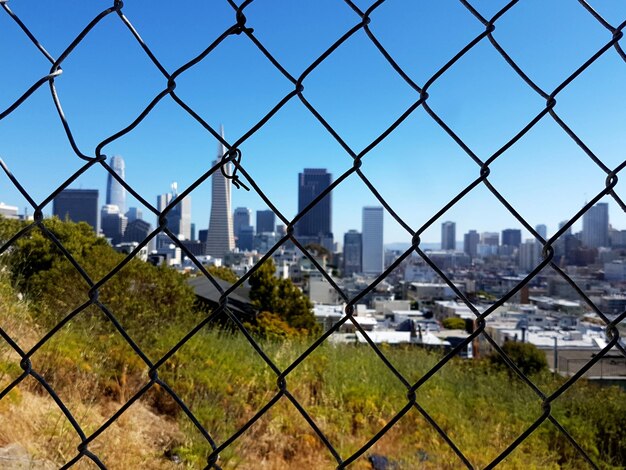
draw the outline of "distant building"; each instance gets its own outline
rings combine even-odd
[[[537,267],[540,262],[540,245],[536,243],[536,239],[532,238],[534,239],[529,239],[520,245],[519,252],[519,266],[521,271],[526,272],[530,272]]]
[[[53,200],[53,215],[62,220],[68,219],[73,222],[87,222],[98,234],[100,229],[99,222],[98,198],[99,192],[95,189],[64,189]]]
[[[477,257],[477,247],[480,241],[480,235],[475,230],[471,230],[464,235],[464,252],[472,258],[472,259]]]
[[[256,229],[257,233],[268,232],[274,232],[276,223],[276,217],[275,213],[271,210],[258,210],[256,213]]]
[[[521,230],[517,229],[503,229],[501,235],[502,235],[501,242],[502,246],[519,247],[521,243]]]
[[[366,274],[376,275],[382,273],[384,260],[383,237],[383,207],[370,207],[363,207],[362,218],[362,271]]]
[[[107,174],[106,203],[108,205],[116,205],[119,209],[119,213],[123,214],[126,209],[126,190],[122,184],[109,173]],[[115,155],[110,158],[109,165],[116,175],[123,180],[125,179],[125,163],[122,157],[117,155]]]
[[[351,230],[344,234],[343,259],[343,276],[350,276],[353,274],[362,272],[362,234],[355,230]]]
[[[609,216],[607,203],[598,203],[590,208],[583,214],[582,221],[582,244],[588,248],[592,248],[605,247],[609,246]]]
[[[128,243],[135,242],[140,243],[144,241],[152,231],[152,227],[151,224],[141,219],[135,219],[135,220],[128,222],[127,226],[123,236],[123,241]]]
[[[191,240],[191,196],[187,195],[175,206],[166,215],[169,230],[175,235],[182,240]],[[161,212],[178,196],[178,190],[177,183],[173,182],[171,186],[171,192],[159,195],[157,198],[157,210]]]
[[[239,228],[239,235],[237,241],[237,247],[242,251],[252,251],[254,248],[254,242],[255,234],[254,229],[251,225],[247,225]]]
[[[238,207],[234,210],[233,219],[233,231],[235,239],[235,246],[241,250],[250,249],[242,247],[240,242],[241,238],[241,234],[240,232],[243,227],[246,227],[246,231],[248,235],[248,228],[251,224],[251,210],[246,207]]]
[[[547,240],[547,226],[544,224],[539,224],[535,226],[535,231],[545,240]]]
[[[115,245],[121,242],[127,225],[127,220],[126,216],[122,215],[118,206],[114,204],[107,204],[102,207],[100,221],[101,219],[101,229],[104,236],[109,239],[111,244]]]
[[[141,210],[136,207],[129,207],[128,211],[125,214],[128,220],[128,222],[131,222],[137,219],[143,219],[143,214]]]
[[[456,226],[455,222],[448,221],[441,224],[441,250],[456,250]]]
[[[6,203],[0,202],[0,216],[1,216],[8,219],[17,219],[19,218],[18,211],[18,207],[16,206],[12,206],[4,204]]]
[[[225,177],[223,173],[230,174],[232,170],[232,164],[227,161],[221,169],[217,168],[212,175],[212,189],[210,218],[206,244],[206,254],[216,258],[222,258],[228,253],[234,250],[235,246],[235,241],[231,208],[231,180]],[[226,153],[226,148],[220,143],[218,147],[218,159],[213,162],[213,166],[217,165],[221,160],[222,156]],[[224,133],[222,128],[221,133],[223,138]]]
[[[495,232],[483,232],[480,236],[480,242],[477,247],[477,253],[479,257],[485,257],[498,255],[499,241],[499,233]]]
[[[299,220],[295,223],[295,234],[299,241],[304,245],[311,243],[316,243],[323,246],[332,252],[334,243],[332,231],[332,201],[331,192],[319,201]],[[317,169],[305,168],[303,173],[299,173],[298,186],[298,211],[301,212],[315,199],[331,185],[332,179],[332,175],[325,169]]]

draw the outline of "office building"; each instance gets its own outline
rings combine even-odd
[[[260,210],[256,212],[256,233],[271,232],[275,232],[276,218],[275,213],[271,210]]]
[[[442,223],[441,230],[442,230],[441,241],[441,250],[456,250],[456,223],[449,221],[446,222]]]
[[[517,229],[504,229],[501,234],[502,238],[501,237],[502,246],[519,247],[521,243],[521,230]]]
[[[384,266],[383,231],[383,207],[364,207],[362,214],[362,270],[364,274],[377,275],[383,272]]]
[[[225,163],[224,172],[218,167],[212,175],[212,192],[210,218],[206,243],[206,254],[218,258],[222,258],[228,253],[234,250],[235,244],[231,206],[231,180],[225,177],[224,174],[231,174],[232,170],[232,164],[229,162]],[[218,147],[218,160],[213,161],[213,166],[217,165],[221,160],[222,155],[226,154],[226,148],[220,143]]]
[[[537,243],[536,239],[532,238],[534,239],[529,239],[520,245],[519,250],[519,266],[521,271],[528,273],[535,269],[540,262],[541,257],[540,252],[540,244]]]
[[[582,217],[582,244],[588,248],[609,247],[609,216],[607,203],[598,203],[590,208]]]
[[[299,241],[304,245],[311,243],[318,243],[325,247],[332,252],[334,247],[332,228],[332,198],[330,192],[312,207],[295,225],[295,234]],[[325,190],[329,187],[332,181],[332,175],[325,169],[312,169],[308,168],[299,174],[298,187],[298,211],[301,212],[316,198]]]
[[[144,241],[152,231],[152,227],[151,224],[141,219],[136,219],[132,221],[129,221],[126,227],[122,240],[128,243],[135,242],[140,243]]]
[[[99,192],[95,189],[64,189],[53,200],[53,215],[62,220],[68,219],[73,222],[87,222],[98,234],[100,229],[99,222],[98,198]]]
[[[108,205],[116,205],[119,209],[119,213],[122,214],[125,212],[126,198],[126,190],[122,184],[109,173],[107,174],[106,203]],[[109,165],[113,172],[123,180],[125,180],[125,163],[122,157],[115,155],[110,158]]]
[[[166,217],[169,230],[181,240],[191,240],[191,196],[187,195],[167,213]],[[157,210],[160,212],[164,211],[169,204],[178,196],[177,182],[171,183],[171,192],[163,194],[157,196]]]
[[[464,235],[464,252],[471,257],[469,258],[475,258],[477,255],[477,248],[480,241],[480,236],[476,230],[471,230]]]
[[[247,225],[239,228],[239,235],[237,239],[237,247],[241,251],[252,251],[254,247],[255,240],[255,236],[254,227]]]
[[[243,227],[249,227],[251,224],[251,209],[244,207],[239,207],[235,209],[233,217],[233,230],[235,238],[235,242],[237,249],[244,250],[240,245],[239,240],[241,235],[240,232]]]
[[[142,210],[136,207],[129,207],[129,208],[125,214],[127,218],[129,223],[135,220],[139,219],[143,219],[143,215]]]
[[[362,243],[362,234],[355,230],[351,230],[344,234],[343,259],[343,275],[347,277],[353,274],[362,272],[362,252],[363,248]]]
[[[547,240],[547,226],[544,224],[539,224],[535,226],[535,231],[545,240]]]
[[[122,215],[118,206],[114,204],[107,204],[102,207],[100,216],[101,225],[101,229],[104,236],[109,239],[111,244],[115,245],[121,242],[127,225],[127,220],[126,216]]]

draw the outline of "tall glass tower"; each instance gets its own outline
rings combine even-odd
[[[333,251],[332,216],[332,204],[331,193],[329,193],[313,207],[296,223],[295,228],[296,235],[301,243],[305,244],[310,243],[318,243]],[[299,173],[298,190],[298,211],[300,212],[306,208],[311,202],[330,186],[332,179],[332,175],[325,169],[313,169],[305,168],[303,173]]]
[[[212,192],[210,218],[206,244],[206,254],[214,257],[221,258],[227,253],[233,251],[235,247],[232,212],[231,209],[231,180],[225,177],[219,168],[212,175]],[[213,162],[213,166],[217,164],[226,151],[226,148],[220,143],[218,146],[218,159]],[[224,170],[228,175],[232,172],[232,166],[230,162],[225,165]],[[222,138],[224,134],[222,127],[221,132]]]
[[[122,215],[125,211],[126,190],[111,174],[107,174],[106,201],[106,205],[116,205]],[[118,155],[115,155],[110,158],[109,165],[118,176],[123,180],[125,179],[125,163],[122,157]]]

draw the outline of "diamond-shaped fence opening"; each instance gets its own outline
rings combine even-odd
[[[618,380],[626,367],[626,350],[621,339],[626,323],[626,301],[618,283],[605,293],[598,284],[619,277],[626,245],[626,233],[612,226],[607,234],[572,232],[611,208],[626,211],[618,183],[625,165],[617,113],[604,118],[608,107],[623,107],[617,77],[626,70],[623,11],[599,10],[585,0],[565,5],[510,1],[478,6],[464,0],[421,14],[412,2],[335,0],[312,5],[284,2],[272,11],[262,0],[227,1],[176,11],[164,7],[150,11],[116,0],[102,5],[48,6],[45,14],[0,0],[3,42],[19,44],[0,57],[6,71],[0,104],[2,186],[34,215],[23,222],[7,223],[1,232],[0,411],[24,445],[1,448],[0,458],[35,465],[87,468],[135,468],[184,462],[199,468],[289,468],[300,467],[411,468],[626,465],[623,444],[624,395],[588,384],[588,378]],[[173,220],[211,184],[222,180],[225,200],[236,189],[261,206],[278,231],[268,230],[257,258],[232,250],[233,233],[206,233],[196,244]],[[388,255],[387,261],[346,286],[336,279],[342,268],[332,256],[332,228],[314,234],[311,224],[333,206],[358,230],[358,206],[376,206],[389,230],[412,240]],[[61,192],[74,185],[89,184],[96,177],[108,177],[136,201],[126,215],[102,211],[102,232],[127,246],[117,255],[85,225],[73,232],[44,216]],[[262,311],[264,297],[281,306],[293,298],[310,309],[298,286],[279,280],[275,291],[250,294],[249,286],[268,273],[270,257],[284,275],[291,248],[303,259],[292,278],[311,297],[323,295],[338,305],[321,327],[288,324],[276,312]],[[580,353],[571,346],[583,338],[566,316],[550,317],[542,338],[529,311],[510,332],[500,322],[514,315],[507,302],[547,304],[547,294],[571,298],[554,307],[582,317],[597,348]],[[481,227],[490,218],[523,227],[509,245],[490,232],[469,232],[460,250],[452,222],[457,216]],[[280,166],[313,178],[321,187],[290,201]],[[408,299],[382,314],[385,325],[399,324],[395,331],[378,332],[364,306],[395,295]],[[225,271],[207,251],[227,237],[226,249],[243,267],[236,274]],[[120,175],[108,158],[119,152],[146,169],[141,176]],[[554,376],[524,352],[526,335],[533,335]],[[133,237],[117,240],[108,233],[113,219],[132,228]],[[429,330],[456,315],[457,332],[435,336]],[[197,275],[183,288],[170,264],[179,264]],[[567,211],[545,210],[535,216],[537,202],[547,206],[559,198],[568,198]],[[145,269],[149,249],[162,248],[159,269]],[[58,162],[57,176],[41,174],[37,158]],[[424,240],[436,238],[441,224],[446,246],[434,251]],[[156,204],[147,194],[155,180],[165,193]],[[167,168],[150,157],[165,151],[173,156]],[[604,263],[604,270],[595,274],[585,267],[590,258]],[[141,211],[157,219],[153,224],[135,224]],[[284,341],[285,332],[301,336],[309,327],[311,334],[299,341]],[[217,147],[216,161],[208,163],[198,156]],[[401,336],[424,347],[395,345]],[[230,130],[226,137],[214,122],[222,120]],[[480,267],[498,255],[499,261],[486,270]],[[14,442],[1,429],[0,444]],[[545,234],[542,222],[560,227]],[[13,217],[14,208],[2,204],[3,211]],[[191,118],[194,132],[182,130]],[[530,33],[545,38],[528,43]],[[181,182],[167,194],[167,183]],[[154,26],[166,14],[165,27]]]

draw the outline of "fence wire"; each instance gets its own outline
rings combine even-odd
[[[614,189],[626,161],[613,168],[606,165],[567,124],[557,113],[557,96],[604,54],[615,54],[626,63],[626,54],[620,44],[626,20],[615,27],[583,0],[577,2],[606,32],[606,43],[552,90],[544,90],[532,80],[497,41],[493,34],[499,21],[517,5],[517,0],[510,1],[491,18],[484,18],[470,1],[459,1],[484,29],[421,85],[411,78],[410,71],[403,70],[369,26],[376,21],[377,10],[387,0],[377,0],[365,11],[350,0],[342,0],[354,13],[354,24],[298,76],[292,75],[257,37],[244,12],[254,0],[246,0],[239,4],[232,0],[225,0],[233,10],[232,24],[199,54],[175,70],[168,72],[124,13],[124,3],[119,0],[93,18],[57,58],[52,56],[5,0],[0,0],[0,7],[18,26],[51,65],[49,72],[27,88],[19,98],[0,114],[1,121],[26,102],[36,90],[47,84],[68,140],[77,158],[84,162],[80,168],[42,201],[36,202],[3,161],[1,168],[33,209],[34,220],[0,247],[0,253],[5,252],[20,238],[37,228],[52,241],[90,286],[88,301],[71,312],[29,350],[23,350],[8,333],[0,328],[0,335],[21,358],[22,374],[0,392],[0,400],[29,376],[41,384],[68,420],[80,440],[76,453],[62,468],[69,468],[82,459],[89,459],[100,468],[106,468],[100,457],[90,450],[90,444],[113,424],[123,413],[157,384],[168,393],[212,447],[206,468],[219,469],[219,455],[284,397],[293,404],[335,459],[338,468],[345,468],[357,460],[380,439],[411,409],[418,411],[458,457],[460,466],[475,467],[442,427],[417,401],[417,391],[458,353],[480,335],[486,340],[513,371],[542,402],[543,413],[485,468],[495,467],[547,420],[559,430],[591,467],[598,467],[552,413],[552,404],[614,347],[626,358],[617,326],[626,316],[625,311],[611,321],[554,261],[554,243],[595,204],[608,195],[626,212],[626,205]],[[342,455],[288,388],[289,374],[346,322],[351,323],[406,390],[406,405],[358,450],[351,455]],[[512,361],[485,330],[486,319],[546,267],[550,267],[570,285],[605,324],[607,345],[555,391],[546,396]],[[417,253],[443,280],[475,315],[477,329],[413,384],[401,374],[353,317],[358,303],[413,253]],[[62,78],[62,64],[100,21],[113,15],[129,30],[148,58],[163,77],[164,88],[130,124],[99,143],[92,154],[80,148],[72,133],[71,118],[66,117],[56,89],[56,81]],[[541,263],[512,289],[482,313],[420,247],[421,235],[474,188],[483,185],[543,247]],[[160,233],[166,233],[221,294],[220,305],[156,362],[151,361],[98,296],[99,290]],[[224,441],[218,442],[209,429],[205,429],[189,407],[159,375],[159,369],[203,327],[223,313],[229,317],[276,376],[276,393],[252,418]],[[289,241],[300,249],[338,293],[346,304],[344,317],[320,337],[285,369],[278,368],[229,307],[229,296],[281,247]],[[65,325],[90,306],[99,308],[149,369],[147,381],[120,409],[95,431],[87,434],[53,388],[31,364],[31,357]],[[366,288],[349,298],[294,235],[294,225],[328,194],[353,174],[357,175],[385,209],[411,237],[412,245]],[[552,119],[562,130],[606,175],[605,188],[598,188],[598,193],[547,241],[536,231],[490,181],[491,165],[536,125],[544,119]],[[217,171],[221,171],[235,186],[254,191],[287,227],[286,233],[262,259],[230,288],[225,290],[167,226],[167,215],[178,203]],[[413,228],[399,216],[360,169],[363,158],[420,108],[476,163],[478,176],[421,226]],[[544,108],[514,136],[488,158],[480,158],[429,105],[429,89],[460,59],[481,43],[489,43],[528,88],[545,100]],[[43,209],[62,191],[90,168],[99,165],[157,217],[159,226],[119,264],[100,280],[92,279],[57,238],[44,225]],[[354,150],[307,99],[305,89],[306,79],[331,55],[361,29],[402,80],[414,90],[416,100],[392,124],[360,151]],[[251,172],[246,171],[246,160],[239,148],[290,101],[299,101],[339,144],[354,164],[291,220],[284,215],[260,188]],[[117,174],[107,163],[104,147],[131,132],[145,119],[159,102],[169,97],[227,149],[220,161],[197,179],[160,212]],[[250,41],[292,86],[291,90],[264,116],[236,141],[228,142],[176,93],[176,82],[179,77],[215,51],[230,36],[239,36],[239,41]],[[229,174],[227,162],[233,170]]]

